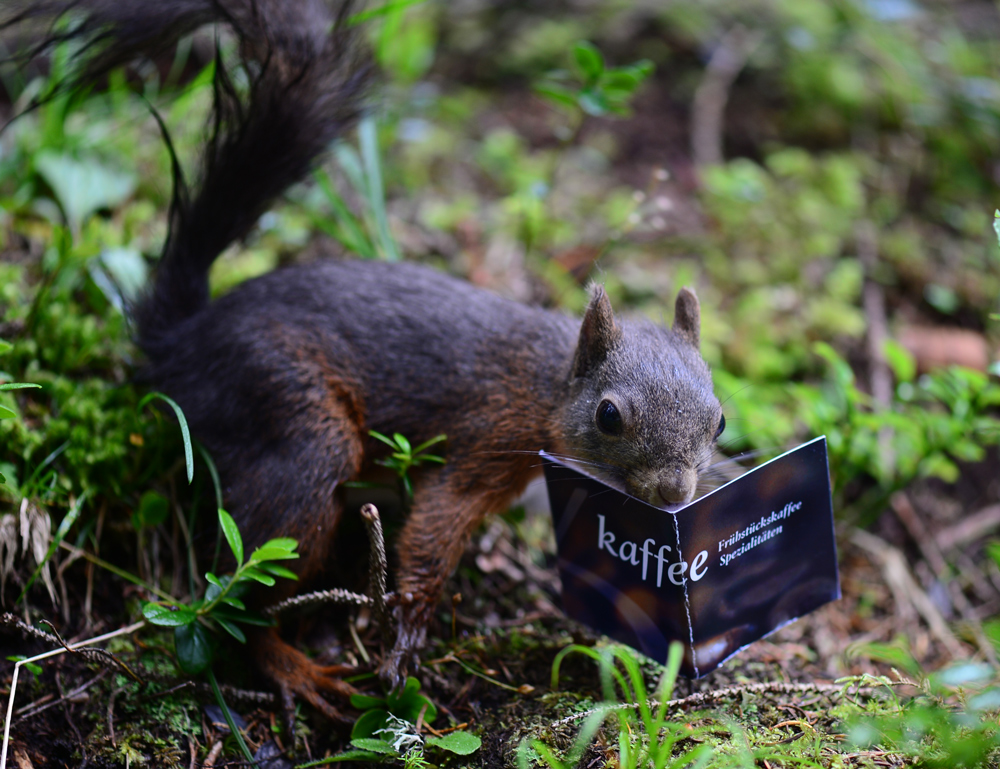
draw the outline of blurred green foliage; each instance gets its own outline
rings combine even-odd
[[[990,76],[997,52],[957,20],[913,3],[709,0],[653,8],[600,2],[588,13],[548,13],[544,27],[563,30],[548,48],[529,29],[539,17],[524,9],[477,16],[433,2],[395,4],[370,19],[370,36],[387,81],[379,116],[363,125],[357,150],[345,141],[329,167],[290,194],[288,204],[265,216],[246,244],[216,264],[212,285],[220,292],[291,257],[318,227],[360,255],[440,259],[487,282],[520,281],[520,294],[578,309],[584,298],[578,270],[559,255],[589,252],[615,303],[657,316],[682,283],[695,284],[706,307],[702,342],[731,426],[728,453],[777,451],[816,433],[828,434],[838,507],[866,518],[877,514],[884,496],[922,476],[955,481],[964,462],[978,462],[997,437],[997,385],[983,375],[960,370],[919,376],[899,345],[887,351],[897,382],[892,402],[876,407],[846,361],[857,362],[867,327],[860,300],[865,279],[879,283],[891,301],[934,322],[958,323],[990,332],[1000,286],[985,197],[996,190],[991,159],[1000,147],[1000,92]],[[15,346],[4,359],[5,379],[38,382],[43,390],[0,395],[23,419],[0,422],[4,473],[52,502],[87,489],[142,496],[132,482],[150,479],[148,440],[159,457],[177,447],[150,415],[137,415],[126,308],[146,280],[148,259],[164,235],[168,161],[146,107],[120,73],[105,91],[88,99],[62,92],[12,126],[1,139],[2,246],[41,254],[0,265],[2,330]],[[761,33],[761,41],[732,90],[729,116],[726,139],[737,151],[731,162],[697,171],[702,185],[693,193],[680,191],[669,163],[619,177],[630,124],[618,129],[606,118],[634,102],[654,111],[635,120],[678,119],[656,111],[652,91],[687,104],[702,75],[705,58],[736,24]],[[165,99],[156,76],[144,83],[144,98],[161,104],[185,164],[196,155],[211,75],[210,65]],[[498,71],[538,90],[518,96],[526,114],[501,107],[474,75],[444,90],[431,75],[477,53],[492,56]],[[73,65],[60,49],[49,78],[5,79],[23,107]],[[671,223],[678,193],[693,197],[704,224],[694,227]],[[859,254],[859,226],[872,225],[878,262],[866,268]],[[627,29],[642,29],[623,58],[620,40]],[[475,32],[476,23],[507,31],[492,37]]]
[[[896,682],[884,677],[863,676],[844,683],[884,688],[886,697],[869,701],[859,707],[856,703],[844,703],[837,707],[837,716],[843,719],[846,728],[849,747],[860,750],[879,750],[895,753],[922,766],[939,768],[992,766],[1000,749],[1000,733],[994,717],[1000,705],[1000,681],[997,670],[984,662],[960,661],[929,675],[911,655],[903,638],[892,644],[869,643],[851,647],[848,654],[888,663],[907,674],[906,679],[897,672]],[[896,693],[901,685],[906,686],[906,695]]]

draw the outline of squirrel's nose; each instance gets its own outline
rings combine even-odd
[[[666,504],[677,505],[689,502],[694,496],[697,478],[696,474],[692,469],[678,468],[661,479],[657,487],[657,491]]]

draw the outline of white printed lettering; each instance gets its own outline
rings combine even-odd
[[[617,554],[612,546],[615,540],[615,535],[611,532],[605,532],[605,516],[599,513],[599,536],[598,549],[606,549],[612,556],[617,557]]]
[[[698,581],[704,576],[707,571],[707,569],[702,568],[708,559],[708,552],[703,550],[697,554],[692,562],[690,575],[693,581]]]
[[[619,556],[622,560],[630,563],[633,565],[638,565],[637,550],[636,542],[626,541],[619,546]],[[628,548],[628,555],[626,552],[626,548]]]
[[[676,585],[683,585],[684,581],[683,576],[686,571],[688,566],[683,560],[670,565],[668,572],[668,576],[671,582]]]

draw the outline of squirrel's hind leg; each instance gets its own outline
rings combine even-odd
[[[259,402],[239,404],[231,413],[247,415],[252,424],[235,424],[227,431],[232,437],[223,471],[228,504],[243,533],[247,551],[273,537],[291,537],[297,540],[300,559],[284,563],[298,572],[301,582],[280,579],[268,590],[258,590],[251,603],[262,609],[292,595],[304,584],[335,566],[331,561],[334,541],[340,532],[343,508],[335,494],[336,486],[356,476],[363,461],[365,426],[364,404],[360,389],[350,376],[348,355],[337,338],[306,328],[262,321],[253,338],[261,343],[244,346],[242,375],[259,384]],[[282,639],[278,627],[258,629],[248,635],[249,648],[261,672],[278,687],[287,727],[294,727],[294,698],[303,699],[329,719],[343,723],[346,719],[327,697],[345,702],[355,690],[341,678],[355,669],[347,665],[321,665]],[[255,440],[237,441],[241,434],[255,435]],[[229,391],[240,394],[240,386],[233,385]]]

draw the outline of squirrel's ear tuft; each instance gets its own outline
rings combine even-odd
[[[693,291],[685,287],[680,290],[677,296],[675,304],[675,313],[672,330],[690,344],[698,350],[700,343],[700,306],[697,298]]]
[[[611,305],[603,286],[594,283],[590,288],[591,297],[587,310],[582,321],[579,339],[574,359],[572,376],[575,378],[585,376],[603,362],[609,352],[620,339],[621,331],[616,323]]]

